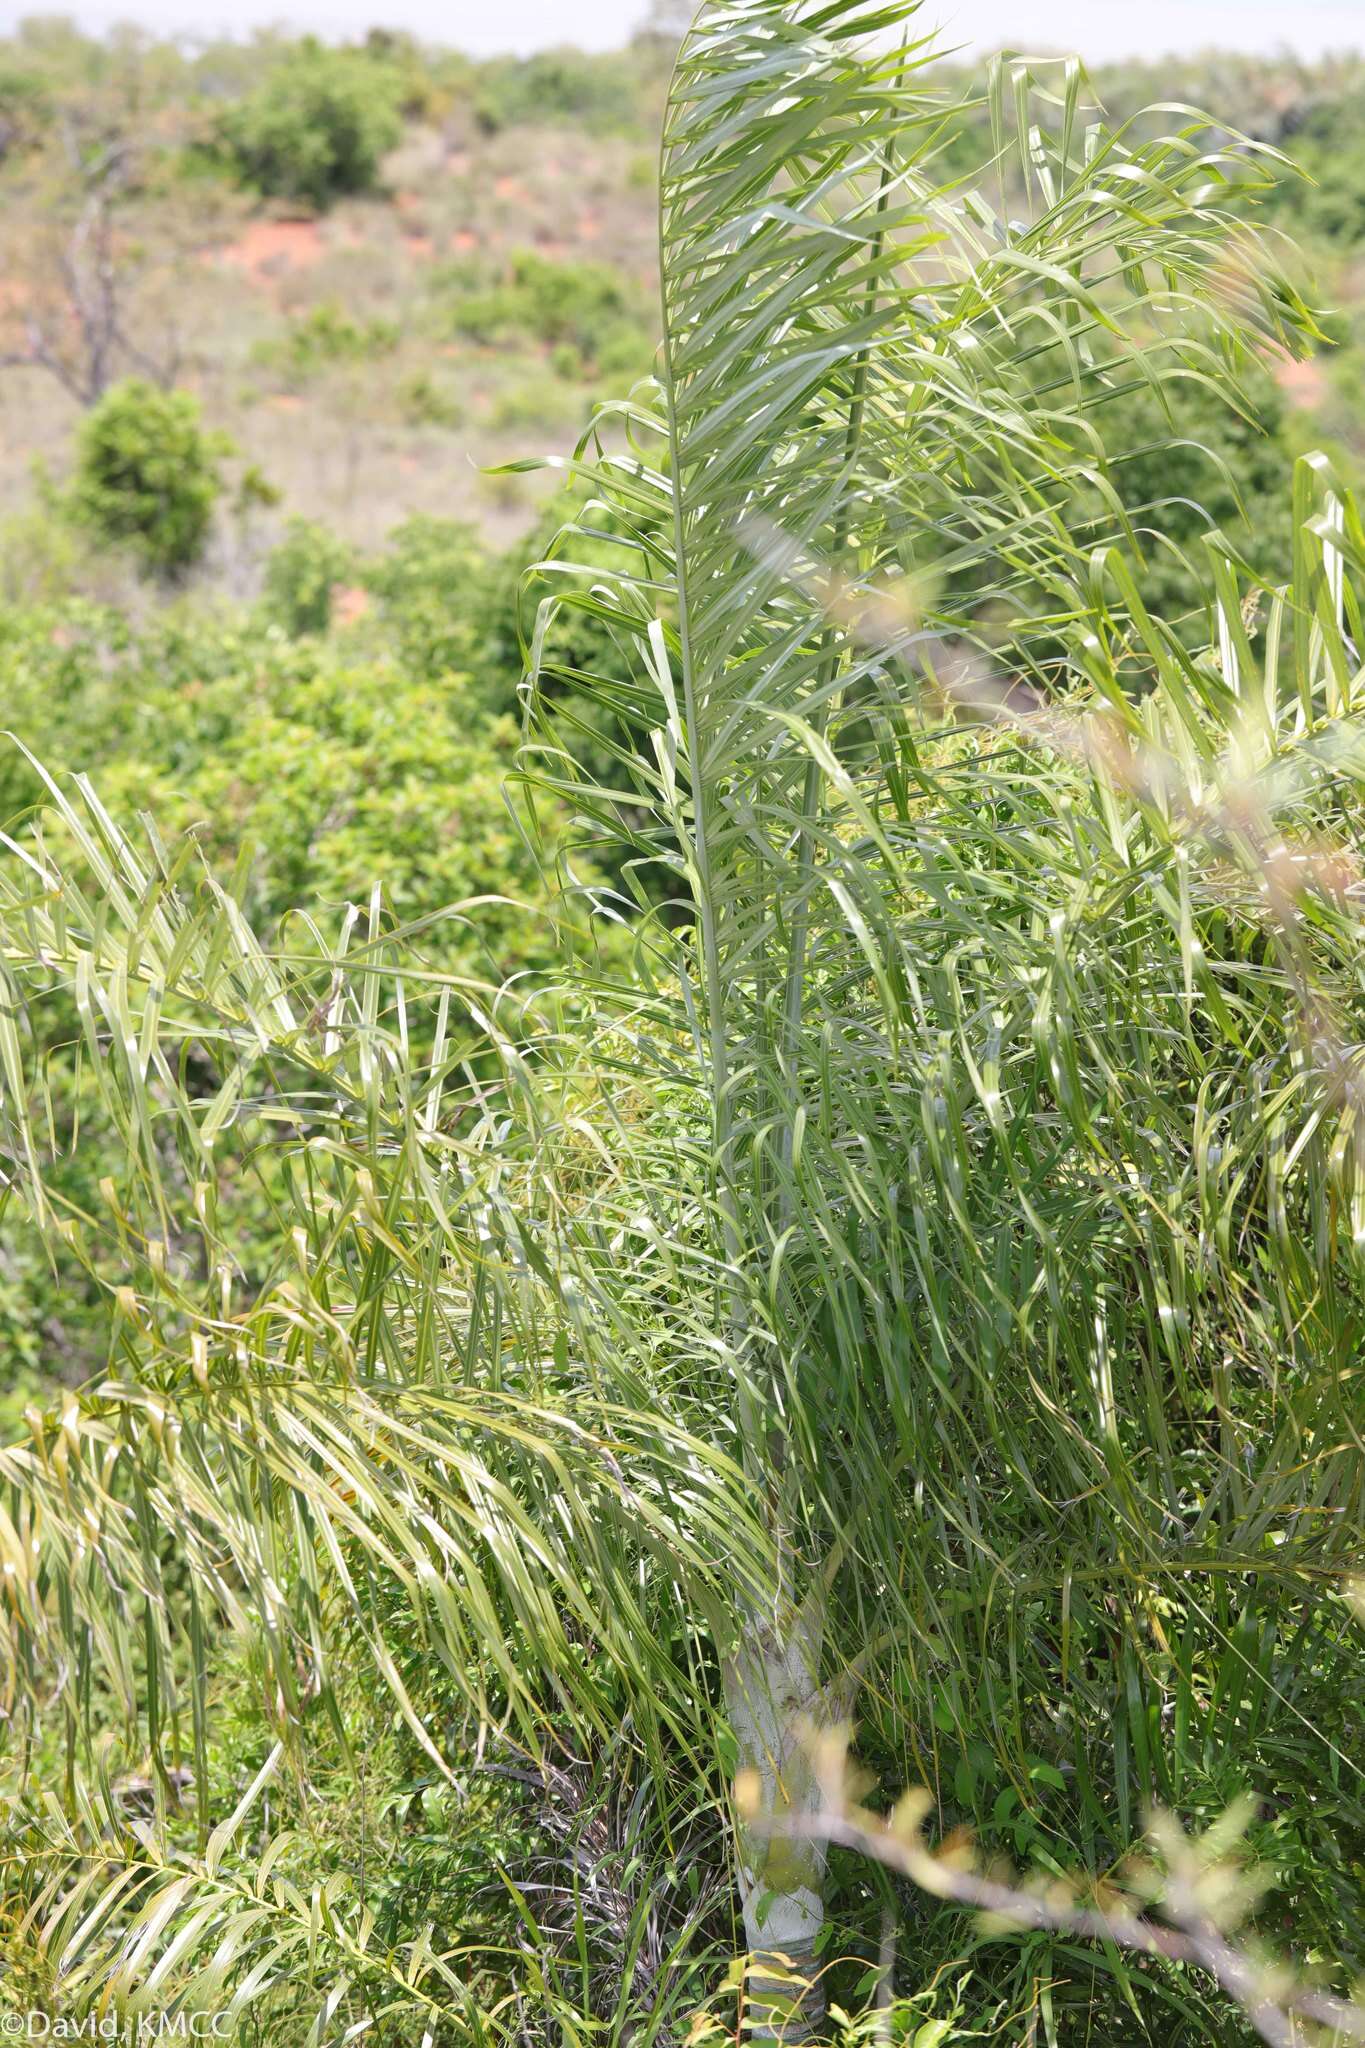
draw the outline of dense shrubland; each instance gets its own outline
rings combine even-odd
[[[509,974],[549,966],[557,955],[541,868],[530,852],[523,806],[503,791],[518,762],[517,564],[491,557],[467,528],[422,518],[400,528],[380,558],[361,560],[324,529],[295,526],[269,561],[262,605],[252,613],[186,603],[134,625],[107,604],[12,605],[0,625],[0,683],[8,728],[40,760],[97,763],[103,799],[122,816],[154,815],[170,840],[187,832],[255,926],[274,932],[304,903],[339,911],[381,886],[392,919],[421,931],[431,966],[497,984]],[[24,1230],[0,1215],[0,1267],[12,1377],[3,1397],[11,1419],[49,1375],[75,1384],[100,1368],[108,1339],[102,1310],[66,1269],[49,1279]],[[0,814],[12,831],[31,819],[44,798],[43,781],[25,753],[10,739],[0,754]],[[338,588],[356,591],[368,607],[349,628],[327,631]],[[93,1141],[77,1175],[92,1188],[116,1152],[90,1177]],[[472,898],[486,899],[476,920],[457,908]]]
[[[562,488],[509,550],[463,522],[412,510],[375,546],[285,500],[238,591],[219,562],[234,523],[270,519],[271,474],[215,494],[215,447],[184,394],[121,385],[72,432],[76,471],[20,518],[43,587],[0,605],[0,1164],[0,1323],[6,1348],[3,1996],[18,2006],[238,2006],[243,2041],[618,2044],[731,2041],[771,2003],[776,1948],[823,1974],[831,2040],[1296,2042],[1200,1970],[1051,1927],[1001,1929],[837,1845],[822,1871],[771,1787],[775,1743],[799,1819],[820,1820],[803,1742],[848,1720],[872,1802],[926,1785],[934,1837],[1026,1869],[1062,1912],[1079,1870],[1111,1911],[1152,1808],[1202,1834],[1218,1922],[1348,1989],[1365,1970],[1358,1571],[1361,1565],[1360,613],[1365,539],[1351,493],[1352,413],[1322,458],[1282,370],[1319,332],[1275,246],[1242,242],[1259,209],[1352,255],[1350,77],[1233,72],[1189,87],[1269,142],[1302,131],[1315,187],[1168,109],[1103,143],[1066,74],[1004,74],[978,99],[840,40],[858,10],[753,1],[708,9],[664,131],[662,378],[598,411]],[[476,66],[379,35],[357,50],[105,48],[52,28],[24,31],[0,86],[8,157],[33,165],[38,94],[151,109],[161,175],[331,207],[376,180],[403,120],[494,139],[549,117],[586,137],[644,135],[662,71],[657,37],[619,57]],[[350,379],[487,375],[435,349],[524,352],[541,384],[622,392],[648,367],[656,325],[642,277],[594,241],[592,255],[512,244],[435,264],[415,315],[319,296],[255,339],[252,367],[339,410]],[[1246,1934],[1234,1868],[1244,1852],[1265,1886]],[[1121,118],[1170,89],[1103,81]]]

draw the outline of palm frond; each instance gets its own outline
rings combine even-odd
[[[1240,372],[1312,327],[1243,223],[1255,151],[1194,114],[1168,135],[1081,127],[1076,73],[1053,96],[1019,64],[992,81],[1002,153],[1013,107],[1030,212],[1009,220],[974,185],[935,174],[944,115],[919,45],[865,46],[859,10],[756,3],[705,8],[680,55],[663,147],[663,390],[596,422],[576,461],[594,498],[554,553],[532,643],[532,777],[553,749],[549,782],[597,836],[671,874],[668,903],[642,930],[641,959],[706,1078],[715,1330],[733,1380],[743,1450],[783,1558],[784,1607],[829,1603],[797,1675],[777,1658],[781,1686],[837,1703],[854,1675],[877,1742],[960,1811],[1002,1784],[1036,1818],[1038,1770],[1066,1785],[1086,1840],[1121,1850],[1144,1803],[1208,1782],[1223,1716],[1251,1685],[1250,1730],[1292,1727],[1362,1812],[1344,1727],[1294,1699],[1342,1637],[1329,1590],[1359,1552],[1360,1425],[1341,1393],[1358,1324],[1359,1259],[1346,1223],[1357,1166],[1355,784],[1360,608],[1345,571],[1357,515],[1318,464],[1295,484],[1296,561],[1268,566],[1212,525],[1191,573],[1202,618],[1156,618],[1142,598],[1146,546],[1167,546],[1165,506],[1131,497],[1126,449],[1105,448],[1106,408],[1135,387],[1157,392],[1178,442],[1181,385],[1195,382],[1246,408]],[[619,722],[627,786],[573,773],[555,702],[565,681]],[[579,606],[608,621],[631,653],[611,679],[555,670],[556,621]],[[621,573],[572,569],[581,532],[620,549]]]
[[[0,1455],[14,1507],[5,1522],[16,1677],[51,1631],[65,1642],[53,1663],[74,1700],[89,1686],[91,1661],[125,1694],[131,1668],[111,1616],[146,1627],[146,1704],[163,1727],[176,1631],[205,1618],[171,1591],[184,1569],[211,1607],[270,1642],[284,1714],[326,1681],[325,1600],[336,1594],[402,1698],[393,1662],[367,1614],[367,1574],[388,1577],[473,1711],[535,1743],[546,1713],[601,1699],[581,1646],[618,1640],[648,1658],[656,1635],[639,1603],[639,1575],[657,1536],[675,1567],[720,1578],[763,1565],[735,1467],[653,1404],[635,1407],[625,1365],[614,1390],[600,1352],[585,1360],[576,1337],[572,1277],[546,1265],[530,1167],[493,1147],[494,1112],[470,1060],[444,1046],[450,987],[429,988],[383,930],[376,898],[365,943],[268,953],[193,858],[165,871],[116,830],[90,791],[75,800],[52,788],[79,856],[63,874],[43,849],[4,876],[0,960],[16,992],[72,991],[93,1095],[125,1140],[125,1169],[94,1214],[45,1189],[41,1153],[62,1143],[19,1003],[7,1013],[4,1113],[23,1194],[52,1221],[62,1255],[83,1258],[108,1292],[116,1335],[109,1378],[34,1420],[32,1444]],[[253,1274],[233,1254],[252,1169],[279,1222],[276,1248]],[[525,1678],[562,1659],[563,1691]],[[663,1704],[670,1688],[662,1661],[643,1691]],[[692,1501],[707,1526],[680,1542]]]

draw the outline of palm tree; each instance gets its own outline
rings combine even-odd
[[[1210,531],[1179,620],[1154,618],[1141,595],[1164,506],[1134,502],[1106,427],[1136,390],[1177,409],[1182,383],[1248,406],[1241,375],[1311,323],[1242,224],[1257,154],[1193,115],[1108,134],[1085,118],[1079,71],[997,67],[990,94],[998,154],[975,185],[939,168],[953,122],[908,1],[712,0],[679,54],[664,131],[660,209],[663,339],[659,381],[600,411],[574,462],[581,506],[534,575],[525,777],[625,879],[617,896],[561,879],[584,913],[552,987],[442,983],[376,902],[333,935],[303,917],[267,948],[185,853],[134,846],[84,785],[50,783],[53,840],[12,849],[0,888],[0,961],[14,996],[0,1023],[11,1181],[64,1256],[83,1257],[110,1287],[113,1369],[5,1455],[11,1695],[17,1717],[66,1712],[76,1818],[50,1827],[31,1879],[66,1969],[85,1982],[265,1985],[307,1939],[334,1942],[336,1980],[486,2039],[504,2022],[473,1999],[454,1950],[399,1968],[368,1947],[362,1902],[304,1923],[226,1895],[234,1814],[191,1869],[107,1847],[75,1766],[95,1698],[139,1699],[161,1790],[180,1740],[206,1777],[202,1672],[217,1615],[250,1634],[269,1667],[283,1743],[359,1647],[439,1771],[494,1730],[535,1758],[564,1738],[637,1747],[662,1818],[742,1771],[748,1819],[731,1818],[755,2031],[795,2041],[816,2025],[831,1922],[823,1852],[771,1825],[821,1800],[819,1732],[857,1713],[865,1753],[1024,1844],[1110,1861],[1131,1842],[1143,1803],[1213,1798],[1224,1754],[1297,1787],[1335,1770],[1341,1828],[1361,1822],[1347,1728],[1330,1723],[1342,1621],[1324,1597],[1353,1553],[1362,1471],[1350,1394],[1365,1217],[1353,1036],[1360,964],[1349,864],[1360,522],[1320,463],[1300,468],[1293,574],[1279,586],[1241,538]],[[42,1015],[73,1000],[93,1094],[127,1147],[104,1213],[73,1213],[47,1185]],[[433,1729],[395,1651],[395,1613],[449,1674],[464,1722]],[[252,1166],[279,1221],[276,1261],[248,1279],[234,1248],[236,1189]],[[668,2001],[621,1972],[607,2002],[622,2037],[664,2039]],[[606,630],[620,657],[602,674],[561,655],[576,616]],[[542,2025],[559,2011],[547,1940],[534,1980]],[[594,935],[627,926],[633,971]]]

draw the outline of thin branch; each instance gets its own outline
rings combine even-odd
[[[907,1796],[891,1820],[836,1800],[814,1815],[789,1814],[776,1824],[755,1816],[750,1823],[793,1838],[816,1840],[864,1854],[936,1898],[986,1914],[1013,1927],[1061,1933],[1204,1971],[1235,2001],[1271,2048],[1308,2048],[1298,2015],[1354,2041],[1365,2041],[1365,2008],[1311,1989],[1234,1947],[1201,1904],[1194,1884],[1176,1879],[1167,1882],[1162,1899],[1174,1926],[1156,1922],[1124,1905],[1084,1907],[1058,1900],[1055,1886],[1044,1895],[981,1873],[929,1848],[920,1830],[933,1799],[925,1792]],[[745,1787],[736,1788],[742,1804]]]
[[[86,163],[68,142],[87,196],[55,260],[61,303],[48,317],[31,312],[25,317],[26,348],[0,354],[0,366],[45,369],[83,408],[95,404],[112,381],[120,357],[159,386],[168,387],[175,383],[183,356],[178,335],[172,329],[167,348],[158,356],[130,338],[123,306],[124,280],[119,268],[114,206],[126,180],[131,145],[117,137]]]

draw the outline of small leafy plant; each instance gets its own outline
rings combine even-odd
[[[454,393],[427,369],[416,369],[400,381],[395,394],[400,412],[404,420],[411,425],[451,428],[461,425],[465,417],[464,408]]]
[[[527,339],[556,349],[556,369],[563,367],[563,351],[572,351],[579,361],[617,370],[626,361],[631,368],[648,357],[649,331],[631,283],[608,263],[555,260],[531,249],[515,253],[504,276],[485,288],[457,296],[449,320],[455,333],[486,344]]]
[[[283,335],[260,343],[254,354],[264,366],[277,367],[296,378],[306,378],[336,366],[377,360],[392,353],[400,341],[396,323],[381,316],[365,320],[354,319],[337,301],[326,300],[291,321]]]
[[[482,670],[491,626],[487,561],[474,530],[463,523],[419,514],[402,523],[390,536],[387,551],[370,569],[365,580],[379,602],[381,615],[407,672],[415,678],[435,680],[461,670]]]
[[[204,428],[198,402],[189,392],[163,390],[143,379],[133,377],[113,386],[83,420],[80,430],[72,507],[77,520],[106,542],[129,547],[146,573],[169,578],[190,568],[202,556],[222,489],[221,459],[229,450],[226,440]]]
[[[267,616],[293,638],[325,632],[331,623],[334,588],[354,571],[354,550],[323,523],[297,516],[288,521],[284,536],[267,561],[264,585],[264,600]]]

